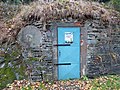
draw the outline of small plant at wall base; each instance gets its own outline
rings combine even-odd
[[[83,75],[81,79],[84,80],[89,80],[89,78],[88,77],[84,75],[84,77]]]

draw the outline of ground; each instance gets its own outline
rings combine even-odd
[[[85,75],[82,79],[72,80],[67,80],[55,81],[51,81],[43,82],[45,81],[39,82],[30,82],[26,80],[22,80],[20,81],[16,80],[11,84],[7,85],[7,88],[3,89],[4,90],[120,90],[120,75],[108,75],[106,76],[101,76],[94,79],[88,79]]]

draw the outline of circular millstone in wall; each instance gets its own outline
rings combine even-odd
[[[34,48],[35,47],[39,47],[42,41],[42,36],[40,30],[36,27],[32,25],[29,25],[25,27],[21,29],[21,30],[18,35],[18,40],[21,45],[26,47],[30,47]]]

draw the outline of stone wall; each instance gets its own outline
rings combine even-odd
[[[92,20],[94,21],[90,22],[90,25],[87,30],[88,34],[88,40],[87,57],[87,74],[89,77],[100,76],[98,75],[113,74],[120,74],[120,69],[119,71],[120,65],[120,50],[119,33],[120,31],[118,27],[115,27],[117,26],[116,24],[114,28],[113,30],[112,26],[114,26],[114,25],[105,24],[101,22],[99,21],[101,20]]]
[[[57,44],[57,27],[60,26],[72,26],[79,25],[81,29],[81,40],[85,41],[84,42],[82,46],[81,44],[81,62],[80,60],[81,68],[81,76],[86,75],[87,75],[90,77],[92,77],[107,74],[119,74],[120,72],[119,70],[120,66],[120,45],[119,38],[120,34],[119,27],[115,25],[110,25],[103,22],[99,19],[95,19],[97,20],[89,20],[82,22],[85,23],[81,25],[80,26],[81,22],[76,23],[78,24],[71,22],[61,22],[63,23],[57,22],[47,24],[43,24],[38,22],[33,23],[30,25],[25,26],[30,28],[27,29],[29,29],[32,27],[38,28],[37,29],[39,33],[36,34],[36,38],[33,38],[36,40],[38,34],[39,38],[37,43],[35,47],[30,44],[28,45],[27,46],[28,42],[27,43],[20,39],[22,34],[22,29],[21,32],[18,36],[20,43],[23,47],[23,54],[24,58],[28,60],[32,57],[37,58],[37,61],[32,61],[32,64],[29,66],[28,64],[28,71],[30,66],[31,68],[32,66],[32,72],[30,72],[30,76],[29,79],[33,81],[50,80],[57,80],[57,66],[54,65],[57,64],[58,60],[57,53],[57,47],[53,45]],[[40,42],[39,40],[40,38]]]

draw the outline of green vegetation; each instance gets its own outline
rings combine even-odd
[[[101,77],[97,79],[92,80],[92,90],[119,90],[120,88],[120,76],[110,75],[102,77]]]
[[[2,2],[10,4],[29,4],[31,2],[35,0],[2,0]]]
[[[114,8],[116,10],[120,12],[120,0],[111,0],[110,3],[110,5],[111,3]]]
[[[88,80],[88,77],[86,76],[84,76],[80,79],[84,80]]]
[[[1,89],[7,85],[8,83],[12,83],[15,78],[16,80],[15,75],[13,69],[9,67],[4,68],[0,69],[0,89]]]
[[[90,1],[95,1],[101,3],[105,3],[105,6],[109,6],[107,7],[112,8],[120,12],[120,0],[92,0]]]
[[[26,68],[25,64],[22,60],[20,54],[21,56],[21,53],[19,49],[13,49],[7,48],[4,52],[6,53],[2,56],[3,58],[3,60],[0,60],[0,67],[1,65],[0,72],[0,90],[6,86],[7,84],[11,83],[16,79],[24,79],[25,77],[25,73],[24,73]]]
[[[25,60],[22,55],[21,48],[18,44],[18,46],[16,45],[6,45],[8,46],[2,45],[0,48],[0,90],[4,88],[5,88],[5,86],[9,84],[10,83],[11,83],[15,80],[19,80],[28,79],[29,77],[28,78],[29,73],[30,73],[28,69],[31,69],[27,67],[30,66],[31,66],[33,61],[40,60],[37,58],[31,57]]]

